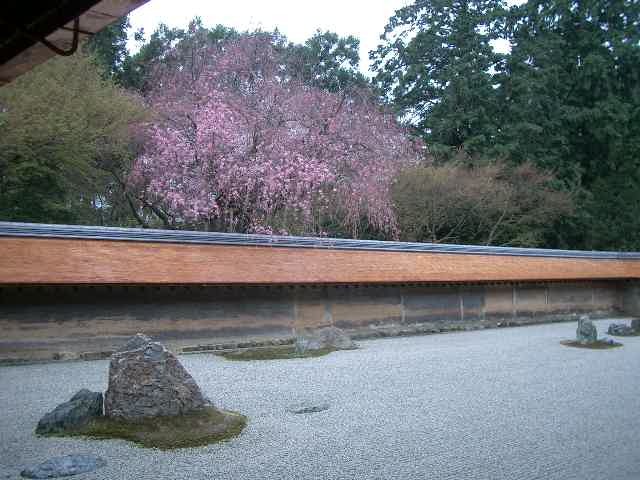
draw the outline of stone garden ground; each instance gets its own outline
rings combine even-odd
[[[321,478],[484,479],[595,479],[628,480],[640,478],[640,382],[636,381],[640,363],[640,337],[618,338],[625,346],[605,351],[566,348],[558,342],[575,337],[576,322],[567,323],[359,342],[361,349],[335,352],[316,358],[237,362],[209,354],[181,356],[182,363],[218,407],[247,414],[250,423],[238,438],[205,447],[167,451],[139,448],[126,441],[36,437],[32,431],[41,416],[82,388],[105,391],[109,361],[77,362],[0,368],[0,478],[18,478],[19,470],[52,457],[74,453],[98,454],[108,462],[104,468],[74,477],[80,479],[211,479]],[[291,414],[292,405],[328,405],[328,410],[306,414]],[[610,321],[594,321],[603,336]]]

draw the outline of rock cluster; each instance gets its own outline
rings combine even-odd
[[[132,441],[147,447],[167,449],[200,446],[230,438],[239,434],[246,425],[247,418],[239,413],[216,409],[203,394],[199,386],[174,355],[163,345],[139,333],[112,355],[110,360],[108,388],[103,398],[102,394],[81,390],[70,401],[60,405],[41,419],[36,432],[42,434],[90,435],[99,438],[120,438]],[[75,460],[63,457],[42,465],[50,470],[62,463],[67,466],[77,467]],[[50,478],[34,476],[30,478]]]
[[[597,342],[597,331],[595,326],[589,318],[588,316],[581,316],[578,321],[578,326],[576,332],[576,339],[579,343],[584,344],[589,344]]]
[[[86,425],[94,418],[99,417],[103,415],[103,397],[102,393],[94,392],[84,389],[82,389],[73,396],[70,400],[59,405],[53,410],[44,415],[38,423],[35,433],[42,434],[57,434],[79,430]]]
[[[609,325],[607,332],[609,335],[622,336],[627,336],[634,335],[634,330],[630,326],[626,324],[617,323],[613,323]]]
[[[623,323],[614,323],[610,324],[607,333],[611,335],[620,336],[634,336],[640,334],[640,319],[633,319],[631,322],[631,326]]]
[[[131,421],[149,417],[182,415],[211,405],[195,381],[175,356],[161,344],[153,341],[145,335],[138,334],[128,340],[126,344],[111,356],[108,388],[103,399],[103,394],[84,389],[75,394],[69,401],[59,405],[40,420],[36,429],[37,434],[59,434],[77,431],[88,424],[90,420],[104,415],[108,417]]]
[[[295,339],[295,348],[297,353],[304,353],[310,351],[326,349],[331,349],[340,350],[357,348],[357,345],[352,341],[350,337],[337,327],[330,326],[311,331],[307,330],[296,332]]]
[[[182,415],[211,405],[195,381],[175,356],[160,343],[154,342],[141,334],[133,338],[119,351],[113,354],[110,362],[108,388],[105,394],[105,416],[131,421],[149,417]]]

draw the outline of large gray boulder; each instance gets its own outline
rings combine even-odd
[[[586,344],[595,343],[597,340],[597,331],[595,326],[589,318],[588,316],[581,316],[578,321],[578,326],[576,332],[576,340],[582,344]]]
[[[103,393],[93,392],[83,389],[78,392],[67,402],[60,404],[53,410],[44,415],[38,423],[36,430],[36,434],[57,434],[79,430],[86,425],[92,419],[103,415]]]
[[[44,479],[62,477],[91,472],[106,465],[106,460],[92,455],[80,454],[69,455],[53,458],[33,467],[26,468],[21,472],[21,476],[33,479]]]
[[[333,349],[340,350],[357,348],[357,346],[346,333],[336,327],[330,326],[311,331],[306,330],[304,331],[296,332],[295,339],[295,348],[298,353],[304,353],[309,351],[327,349]]]
[[[110,362],[108,388],[105,394],[105,416],[131,421],[151,417],[180,415],[204,408],[210,404],[194,380],[175,356],[161,344],[156,342],[149,342],[132,350],[117,352],[112,355]]]

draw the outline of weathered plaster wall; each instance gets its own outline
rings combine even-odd
[[[623,297],[623,311],[627,314],[633,316],[640,316],[640,282],[636,281],[632,281],[628,282],[624,282],[622,290],[623,292],[622,299]]]
[[[436,330],[468,325],[489,326],[504,323],[554,320],[583,312],[605,314],[625,310],[640,312],[639,286],[612,282],[601,282],[446,286],[320,286],[237,287],[207,286],[169,287],[110,286],[0,287],[0,357],[46,357],[57,351],[76,352],[110,350],[128,336],[141,331],[167,342],[175,347],[237,339],[290,336],[293,328],[308,327],[332,324],[355,331],[419,324],[432,326]]]

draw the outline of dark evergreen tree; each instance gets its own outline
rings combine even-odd
[[[93,36],[86,42],[85,47],[97,61],[105,73],[116,81],[120,81],[121,79],[124,64],[128,57],[127,41],[130,24],[128,17],[126,16],[116,21]]]
[[[364,75],[359,72],[359,40],[353,36],[341,37],[335,33],[318,31],[303,44],[290,44],[288,55],[290,66],[294,75],[298,76],[304,83],[312,85],[334,92],[349,89],[355,87],[364,87],[368,85],[368,81]]]
[[[635,218],[639,217],[640,164],[640,3],[626,0],[553,1],[545,0],[531,0],[526,4],[512,9],[509,16],[509,34],[514,48],[506,63],[501,89],[503,122],[500,135],[494,151],[516,161],[531,161],[544,168],[554,171],[567,188],[575,192],[579,201],[576,217],[558,226],[548,241],[554,245],[582,248],[640,248],[640,236]]]
[[[288,75],[299,78],[302,82],[334,92],[355,87],[369,87],[368,79],[359,71],[359,40],[353,36],[341,37],[335,33],[318,31],[303,44],[290,43],[278,30],[271,32],[258,31],[241,33],[221,25],[211,28],[205,27],[200,18],[195,17],[186,29],[172,28],[162,24],[151,34],[148,41],[141,40],[140,49],[135,53],[125,58],[120,76],[122,85],[143,92],[147,90],[157,68],[172,68],[178,65],[194,65],[207,59],[194,57],[195,52],[203,52],[201,45],[216,46],[231,38],[241,35],[267,35],[285,60],[284,71]]]
[[[398,10],[390,20],[381,38],[383,42],[371,56],[376,74],[375,80],[383,96],[395,105],[402,116],[414,125],[427,142],[432,152],[449,152],[462,147],[473,154],[483,151],[494,142],[497,130],[495,81],[492,72],[501,59],[489,42],[497,36],[502,2],[497,0],[418,0],[413,4]]]
[[[151,34],[149,40],[145,42],[141,31],[140,35],[140,49],[135,53],[127,57],[123,65],[122,84],[127,87],[143,92],[149,88],[149,82],[153,82],[153,74],[157,68],[169,67],[178,64],[183,64],[196,60],[192,56],[193,52],[198,51],[199,46],[206,43],[215,44],[237,35],[235,30],[219,25],[212,28],[205,27],[200,18],[196,17],[191,21],[186,29],[171,28],[164,24],[160,24],[156,30]]]

